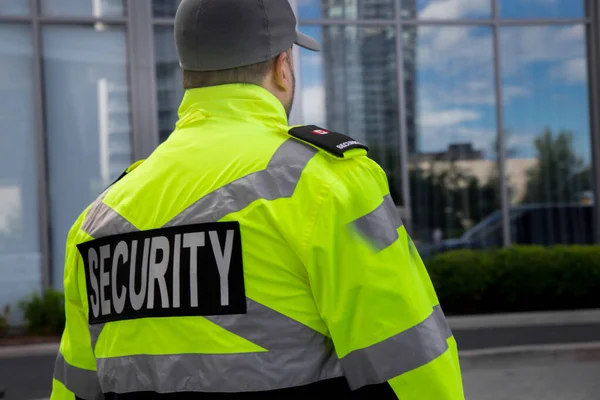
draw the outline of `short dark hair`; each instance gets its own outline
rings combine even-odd
[[[275,58],[255,64],[231,69],[214,71],[195,71],[183,70],[183,88],[186,89],[200,88],[220,85],[240,83],[243,84],[251,84],[260,85],[275,63]]]

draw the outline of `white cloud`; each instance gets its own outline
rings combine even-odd
[[[419,129],[419,135],[420,139],[419,148],[421,152],[437,152],[447,150],[449,145],[455,143],[471,143],[476,150],[483,150],[488,157],[493,154],[492,150],[495,142],[496,134],[495,128],[472,128],[455,126],[453,127],[424,127]]]
[[[475,80],[488,80],[493,78],[493,59],[491,30],[474,27],[449,27],[429,26],[424,28],[418,28],[419,45],[417,49],[418,69],[435,72],[450,79],[460,76]],[[567,26],[555,26],[506,27],[500,31],[500,42],[502,61],[502,71],[505,76],[519,72],[530,63],[542,61],[557,62],[585,56],[585,38],[583,25]]]
[[[422,113],[419,119],[420,125],[424,127],[444,127],[460,125],[461,123],[475,121],[480,118],[480,114],[475,111],[464,109],[447,109],[449,110],[434,111],[430,111]]]
[[[488,81],[480,81],[474,80],[466,83],[466,87],[471,90],[477,91],[482,90],[491,90],[492,86],[492,83]]]
[[[528,89],[524,87],[515,85],[505,85],[503,88],[503,95],[504,99],[503,99],[505,103],[508,102],[514,98],[523,97],[527,97],[530,93]]]
[[[325,126],[326,124],[325,91],[323,86],[315,86],[311,87],[303,88],[301,92],[302,94],[302,115],[304,122],[320,126]]]
[[[493,58],[491,34],[481,35],[474,35],[474,28],[468,27],[446,27],[431,26],[424,28],[418,28],[419,43],[417,50],[417,65],[420,70],[425,71],[429,70],[453,80],[464,74],[471,80],[491,80],[493,76]]]
[[[506,136],[506,145],[507,149],[511,149],[517,151],[523,148],[531,148],[534,141],[538,134],[529,132],[527,133],[519,132],[521,133],[513,132],[509,132]]]
[[[577,83],[586,82],[587,78],[587,68],[586,59],[583,57],[577,57],[563,62],[551,70],[550,76],[557,79],[561,79],[573,83]]]
[[[428,4],[420,13],[420,18],[425,19],[456,19],[475,14],[490,13],[490,0],[431,0]]]
[[[584,30],[582,26],[557,27],[553,26],[535,26],[537,27],[508,28],[501,31],[502,67],[504,74],[510,74],[519,73],[526,65],[535,62],[561,62],[566,59],[583,57],[585,53],[585,41]]]
[[[318,53],[309,53],[307,52],[302,54],[301,58],[301,64],[303,68],[322,68],[323,65],[322,54]]]
[[[438,85],[423,83],[420,87],[419,95],[420,99],[420,111],[427,105],[430,110],[441,109],[452,107],[476,106],[491,107],[495,106],[496,102],[495,87],[492,81],[480,81],[482,80],[469,81],[457,80],[456,83],[442,88]],[[503,85],[504,104],[506,104],[517,98],[528,96],[530,92],[526,87],[515,85]]]
[[[11,218],[19,217],[21,213],[21,203],[22,205],[21,191],[19,186],[0,186],[0,232],[6,232],[10,233],[8,229],[15,228],[10,226],[9,225]]]

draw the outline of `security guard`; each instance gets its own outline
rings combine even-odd
[[[67,321],[55,367],[51,399],[303,399],[333,397],[344,399],[464,400],[456,345],[424,266],[398,216],[382,169],[367,156],[367,147],[345,135],[315,126],[287,127],[295,86],[291,49],[294,43],[311,50],[320,50],[316,41],[295,31],[296,21],[287,0],[182,0],[175,19],[176,44],[186,88],[174,133],[148,158],[133,165],[80,215],[68,234],[64,280]]]

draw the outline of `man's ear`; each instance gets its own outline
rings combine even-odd
[[[292,77],[291,72],[289,69],[289,64],[288,60],[289,56],[287,52],[283,52],[276,58],[274,63],[273,70],[273,77],[274,83],[278,89],[285,92],[291,90],[292,82]]]

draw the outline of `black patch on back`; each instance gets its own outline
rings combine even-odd
[[[290,135],[297,138],[312,144],[337,156],[342,158],[347,151],[358,148],[368,150],[368,147],[362,144],[348,136],[340,133],[327,130],[314,125],[305,125],[307,126],[296,127],[289,130]]]
[[[246,314],[246,301],[240,230],[238,221],[188,225],[129,233],[102,238],[77,245],[84,261],[89,311],[89,324],[98,324],[108,322],[149,317],[200,316],[238,314]]]

